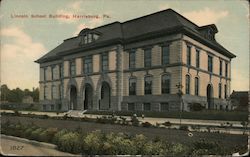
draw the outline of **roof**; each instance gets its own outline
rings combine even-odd
[[[232,58],[237,57],[222,46],[214,40],[205,39],[199,31],[207,26],[200,27],[195,24],[178,13],[171,9],[167,9],[162,11],[127,21],[122,23],[120,22],[115,22],[92,29],[84,29],[80,32],[78,36],[64,40],[65,41],[36,61],[38,63],[42,63],[51,60],[59,58],[64,55],[97,46],[101,46],[109,43],[110,44],[117,42],[124,44],[129,41],[134,41],[137,39],[145,37],[146,35],[152,37],[154,33],[163,34],[162,32],[165,31],[165,34],[170,33],[177,31],[185,33],[193,37],[198,39],[205,44],[221,53],[226,56]],[[79,45],[80,39],[80,35],[87,31],[95,31],[100,33],[100,38],[94,42],[84,45]],[[213,27],[213,29],[217,29],[215,25],[207,25]]]

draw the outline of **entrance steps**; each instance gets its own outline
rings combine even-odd
[[[83,115],[87,110],[69,110],[66,114],[70,117],[82,117]]]

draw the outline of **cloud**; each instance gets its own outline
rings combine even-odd
[[[88,21],[85,23],[79,24],[76,29],[76,30],[73,34],[74,36],[79,34],[82,29],[87,28],[94,28],[103,24],[103,18],[99,18],[97,19],[92,19]]]
[[[82,1],[76,1],[74,2],[70,4],[69,3],[69,8],[76,10],[80,10],[82,8],[80,6],[82,5]]]
[[[163,4],[159,6],[159,10],[163,10],[168,9],[171,7],[167,4]]]
[[[38,42],[34,42],[31,37],[27,34],[20,28],[15,26],[13,27],[2,28],[0,33],[2,38],[1,51],[1,70],[2,82],[7,84],[11,88],[21,87],[22,88],[27,88],[27,87],[31,89],[34,85],[38,85],[39,71],[38,64],[34,63],[34,60],[38,59],[43,53],[47,51],[43,44]]]
[[[72,17],[74,13],[70,11],[66,11],[66,10],[61,9],[56,11],[56,15],[60,16],[60,18],[57,18],[58,21],[64,23],[68,23],[68,24],[76,22],[76,20],[72,18]]]
[[[228,16],[229,12],[224,10],[220,11],[215,11],[211,9],[206,7],[207,8],[202,9],[202,10],[187,12],[183,13],[183,17],[184,16],[192,21],[197,24],[201,26],[202,25],[206,25],[216,23],[220,20]]]
[[[231,86],[232,84],[231,93],[233,90],[240,91],[248,91],[249,89],[249,80],[248,76],[244,76],[244,75],[241,71],[236,69],[232,69],[231,72],[232,72],[231,76],[232,76]]]

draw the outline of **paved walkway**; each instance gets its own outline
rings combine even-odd
[[[76,155],[64,152],[59,151],[54,148],[53,147],[51,144],[46,144],[38,142],[35,143],[29,140],[21,138],[10,136],[1,135],[1,144],[0,151],[2,155],[7,156],[76,156]]]

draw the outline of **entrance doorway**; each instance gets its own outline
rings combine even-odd
[[[90,84],[86,84],[85,86],[84,97],[84,110],[85,110],[89,109],[92,105],[93,97],[93,89],[91,85]]]
[[[213,89],[211,84],[208,84],[207,89],[207,97],[208,109],[213,109]]]
[[[101,97],[99,106],[100,110],[108,110],[110,107],[110,103],[111,89],[108,83],[107,82],[103,82],[101,88]]]
[[[77,108],[77,90],[75,86],[73,85],[71,85],[70,90],[70,108],[69,106],[70,110],[76,110]]]

